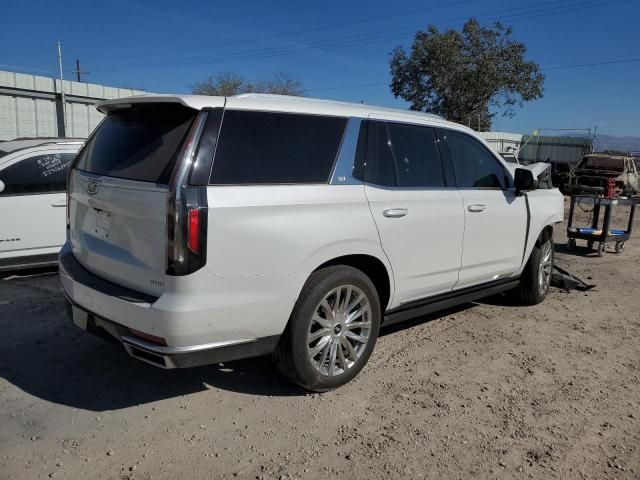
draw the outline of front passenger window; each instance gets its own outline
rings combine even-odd
[[[456,183],[459,188],[486,188],[503,189],[508,188],[509,184],[507,172],[500,162],[479,142],[468,135],[454,131],[446,131],[447,144],[450,152],[456,179]]]

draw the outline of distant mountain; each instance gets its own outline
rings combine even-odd
[[[596,151],[603,150],[612,150],[634,152],[640,152],[640,137],[626,136],[622,137],[600,134],[598,134],[594,143],[594,148]],[[587,135],[580,133],[570,133],[569,136],[583,137]]]
[[[607,135],[602,135],[598,134],[596,140],[594,147],[599,150],[604,149],[634,152],[640,152],[640,138],[631,136],[619,137]]]

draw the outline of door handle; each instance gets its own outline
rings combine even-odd
[[[474,205],[470,205],[467,207],[469,212],[477,213],[480,212],[484,211],[486,207],[484,204],[472,204]]]
[[[389,218],[400,218],[406,216],[408,213],[408,209],[404,208],[394,208],[392,209],[388,209],[383,211],[383,216]]]
[[[59,202],[55,202],[50,205],[53,207],[66,207],[66,201],[63,201]]]

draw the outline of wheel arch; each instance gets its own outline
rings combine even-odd
[[[548,235],[552,240],[553,236],[554,226],[557,222],[552,221],[550,220],[542,224],[541,228],[537,229],[537,232],[530,232],[527,242],[526,249],[524,253],[522,263],[518,272],[518,274],[521,274],[526,266],[533,252],[535,246],[540,246],[544,234]]]
[[[390,302],[393,290],[392,276],[390,271],[383,261],[373,255],[365,254],[348,254],[331,259],[314,268],[314,272],[330,266],[344,265],[352,267],[361,271],[370,278],[378,293],[382,310],[381,314],[383,314]]]
[[[553,224],[549,224],[545,226],[544,226],[537,237],[536,238],[535,242],[539,247],[542,238],[547,234],[549,238],[553,238],[553,233],[554,229]]]

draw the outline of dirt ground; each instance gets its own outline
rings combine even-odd
[[[503,296],[384,329],[368,366],[353,383],[327,394],[308,394],[280,379],[268,357],[190,370],[164,371],[129,358],[122,348],[80,331],[67,320],[55,272],[0,279],[0,479],[60,478],[64,479],[293,478],[505,478],[640,478],[640,224],[637,220],[638,235],[620,255],[608,252],[601,259],[583,249],[571,254],[565,250],[564,226],[556,229],[557,263],[598,286],[588,293],[553,291],[542,305],[519,308]]]

